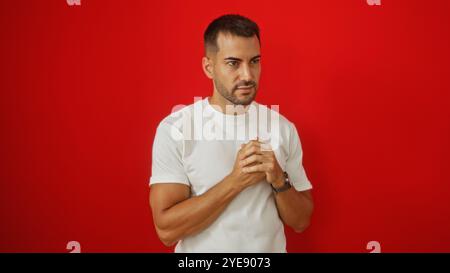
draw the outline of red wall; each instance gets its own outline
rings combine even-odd
[[[382,252],[450,251],[450,121],[450,0],[381,0],[381,6],[369,6],[365,0],[315,1],[105,1],[81,0],[81,6],[68,6],[65,0],[1,0],[0,5],[1,64],[0,205],[0,252],[66,252],[67,241],[80,241],[82,252],[157,252],[171,251],[159,242],[153,227],[148,201],[152,141],[157,124],[177,104],[192,104],[195,96],[211,95],[211,83],[201,71],[202,33],[209,21],[224,13],[240,13],[256,20],[262,29],[262,79],[257,101],[266,104],[279,104],[281,112],[297,126],[303,144],[305,169],[314,186],[316,208],[311,227],[301,235],[288,231],[288,252],[368,252],[365,245],[372,240],[380,242]]]

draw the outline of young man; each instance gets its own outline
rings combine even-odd
[[[310,191],[312,187],[303,169],[301,143],[295,126],[284,117],[254,101],[257,92],[260,75],[260,38],[258,25],[247,18],[237,15],[224,15],[211,22],[204,34],[205,56],[202,63],[206,76],[212,80],[214,88],[212,96],[196,102],[168,116],[159,124],[153,146],[150,200],[156,232],[166,246],[176,245],[175,252],[286,252],[286,242],[283,223],[300,233],[308,227],[313,209],[313,203]]]

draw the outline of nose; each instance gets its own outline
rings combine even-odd
[[[246,81],[248,81],[253,80],[253,76],[252,72],[250,68],[247,64],[243,64],[241,68],[240,75],[241,80]]]

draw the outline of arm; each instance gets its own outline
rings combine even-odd
[[[247,174],[242,172],[241,167],[235,163],[233,171],[221,181],[202,195],[190,197],[190,190],[189,186],[183,184],[171,183],[156,184],[151,186],[150,197],[150,203],[152,210],[153,218],[157,233],[161,240],[166,246],[170,246],[187,236],[192,235],[206,228],[217,219],[226,207],[241,191],[247,187],[263,180],[265,175],[264,173]],[[237,157],[236,162],[241,159],[243,155],[243,150],[240,150]]]
[[[313,202],[311,192],[310,190],[304,191],[297,191],[293,186],[290,189],[284,192],[277,193],[275,196],[277,207],[280,217],[284,223],[293,228],[297,232],[301,232],[305,230],[310,224],[310,220],[313,210]]]
[[[310,190],[299,192],[292,186],[289,190],[282,192],[276,194],[275,199],[279,215],[283,222],[294,229],[297,232],[302,232],[309,226],[310,220],[313,210],[313,202]],[[247,173],[264,172],[266,175],[267,182],[272,184],[276,189],[284,185],[284,174],[277,160],[273,151],[267,150],[261,150],[261,143],[257,141],[254,141],[250,144],[256,152],[248,156],[243,159],[241,164],[244,166],[243,171]]]
[[[152,209],[154,221],[157,233],[161,240],[166,246],[170,246],[186,236],[191,235],[204,229],[212,223],[220,214],[234,197],[241,191],[230,178],[226,178],[202,195],[190,198],[190,188],[186,185],[173,183],[167,184],[158,184],[151,186],[150,197],[150,204]]]

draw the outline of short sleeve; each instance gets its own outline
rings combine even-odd
[[[300,139],[296,128],[294,124],[290,123],[289,151],[289,153],[286,164],[286,170],[285,170],[288,174],[290,180],[294,187],[298,191],[303,191],[308,190],[312,188],[312,186],[307,176],[303,166],[302,161],[303,154]]]
[[[160,183],[180,183],[190,186],[189,180],[185,172],[182,158],[183,152],[183,141],[181,132],[177,128],[170,124],[163,121],[159,124],[157,129],[153,144],[152,153],[152,164],[150,181],[150,185]]]

